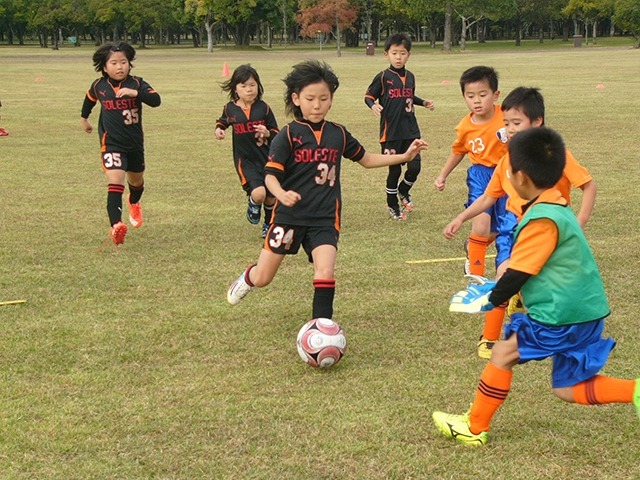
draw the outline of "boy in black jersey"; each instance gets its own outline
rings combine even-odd
[[[333,95],[339,85],[338,78],[327,64],[316,61],[305,61],[295,66],[284,80],[287,87],[285,101],[286,112],[295,115],[295,120],[284,127],[272,142],[266,170],[265,186],[277,199],[274,209],[274,215],[257,264],[249,266],[228,289],[227,298],[230,304],[236,305],[255,287],[264,287],[272,281],[285,255],[296,254],[301,245],[314,265],[314,292],[312,318],[332,318],[335,283],[334,275],[342,207],[340,180],[341,161],[343,156],[359,163],[366,168],[380,167],[412,161],[428,145],[422,139],[415,139],[403,154],[388,155],[368,153],[343,125],[324,120],[333,102]]]
[[[434,110],[434,101],[424,100],[415,95],[415,76],[404,67],[410,57],[411,39],[406,33],[398,33],[387,37],[384,54],[390,62],[390,67],[377,75],[369,86],[365,95],[365,102],[371,109],[375,115],[380,116],[380,141],[383,154],[404,153],[413,140],[421,137],[415,114],[414,104]],[[400,183],[402,168],[400,164],[390,166],[386,184],[387,204],[391,217],[396,220],[407,220],[406,212],[412,212],[414,207],[409,191],[417,179],[421,169],[421,159],[419,154],[407,167],[404,178]],[[399,195],[402,207],[397,200]]]
[[[257,71],[248,64],[237,67],[228,81],[222,84],[222,90],[228,92],[231,101],[225,105],[222,116],[217,120],[215,134],[218,140],[225,139],[226,129],[232,126],[234,164],[242,185],[248,197],[247,220],[254,225],[260,222],[261,206],[264,206],[264,219],[261,237],[265,237],[270,223],[275,199],[266,189],[264,183],[264,170],[269,151],[269,140],[279,132],[275,117],[269,105],[262,100],[263,88]]]
[[[88,118],[97,102],[101,103],[98,130],[101,148],[102,166],[107,176],[108,186],[107,209],[111,226],[110,235],[117,247],[124,242],[128,228],[122,221],[122,196],[125,190],[125,179],[128,183],[130,193],[127,197],[130,224],[135,228],[139,228],[143,220],[139,202],[144,190],[144,181],[143,176],[145,168],[144,147],[144,138],[142,126],[142,103],[156,108],[161,102],[160,95],[146,82],[140,77],[129,75],[136,52],[134,48],[123,41],[100,46],[93,55],[93,64],[97,72],[101,72],[103,76],[93,82],[86,95],[81,112],[83,130],[88,133],[92,133],[94,127],[89,123]]]

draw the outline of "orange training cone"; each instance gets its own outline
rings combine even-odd
[[[229,68],[227,62],[224,62],[223,70],[222,73],[222,77],[229,77],[230,75]]]

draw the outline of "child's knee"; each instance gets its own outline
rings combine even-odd
[[[254,189],[253,189],[251,193],[251,198],[253,199],[254,203],[258,203],[259,204],[263,203],[266,197],[266,191],[265,187],[258,187]]]
[[[573,387],[563,387],[559,388],[553,388],[553,391],[556,396],[566,402],[571,403],[575,403],[574,397],[573,394]]]

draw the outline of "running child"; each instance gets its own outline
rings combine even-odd
[[[123,244],[128,230],[127,226],[122,222],[122,196],[125,190],[125,179],[128,184],[130,194],[127,197],[130,224],[135,228],[139,228],[143,222],[140,199],[144,191],[144,172],[145,168],[144,137],[142,125],[142,117],[143,103],[155,108],[161,104],[160,95],[145,81],[140,77],[130,75],[136,53],[134,48],[125,42],[117,42],[99,47],[93,55],[93,65],[96,71],[102,73],[102,77],[94,81],[86,94],[81,114],[83,131],[91,134],[94,128],[87,120],[98,100],[101,105],[98,126],[103,170],[106,174],[108,184],[107,209],[111,227],[110,236],[116,246]]]
[[[501,106],[495,104],[498,100],[500,93],[498,89],[498,74],[493,68],[485,66],[475,66],[463,72],[460,81],[463,98],[470,111],[461,121],[456,128],[457,137],[452,146],[452,151],[435,182],[435,188],[440,191],[444,190],[447,177],[460,163],[467,153],[471,164],[467,172],[468,200],[465,206],[470,206],[484,191],[499,160],[507,151],[507,138]],[[497,219],[505,210],[506,200],[500,200],[494,207],[473,218],[471,233],[465,245],[469,262],[469,274],[484,275],[486,250],[491,241],[492,233],[497,231]]]
[[[510,164],[508,177],[519,197],[527,201],[523,208],[523,216],[515,232],[515,241],[509,267],[497,283],[487,281],[456,294],[451,301],[451,310],[472,313],[490,310],[502,304],[520,291],[527,313],[514,313],[505,328],[505,339],[495,345],[490,361],[484,369],[470,411],[463,415],[433,412],[433,421],[442,433],[465,444],[478,446],[486,444],[492,418],[509,394],[514,365],[552,357],[552,387],[555,395],[566,402],[593,405],[613,403],[633,403],[640,416],[640,389],[638,380],[626,380],[598,375],[616,342],[610,338],[602,338],[604,319],[610,312],[603,285],[596,262],[581,227],[567,201],[556,187],[565,169],[566,150],[561,137],[552,130],[543,127],[529,129],[517,134],[509,143]]]
[[[414,74],[405,68],[410,56],[412,41],[407,33],[396,33],[387,38],[384,48],[384,54],[391,66],[377,75],[368,88],[364,100],[375,115],[380,116],[380,141],[383,154],[397,154],[404,153],[414,140],[421,137],[415,113],[415,105],[424,106],[430,110],[434,110],[434,101],[424,100],[415,95],[416,82]],[[387,206],[392,219],[399,220],[407,220],[407,214],[415,208],[409,191],[416,181],[421,169],[421,159],[419,155],[408,164],[403,178],[401,182],[402,164],[390,165],[386,184]]]
[[[497,266],[496,279],[501,278],[509,265],[509,258],[513,243],[513,231],[522,215],[522,208],[528,201],[521,198],[512,186],[508,177],[509,163],[508,152],[499,162],[484,193],[474,201],[472,205],[459,214],[444,230],[444,236],[449,239],[453,238],[463,222],[491,208],[499,198],[507,195],[506,212],[499,221],[496,243],[505,252],[510,253]],[[544,126],[545,107],[543,97],[537,88],[518,87],[511,92],[502,103],[505,125],[509,139],[513,138],[517,133],[533,127]],[[584,229],[591,215],[595,202],[597,187],[587,169],[578,163],[567,148],[566,155],[566,164],[562,177],[556,186],[569,205],[571,203],[570,194],[572,186],[583,191],[581,207],[577,215],[578,224]],[[487,349],[491,349],[499,337],[502,327],[505,306],[500,306],[487,313],[483,338],[488,338]],[[516,303],[520,298],[516,296]]]
[[[275,117],[270,107],[262,99],[264,89],[256,70],[247,64],[235,69],[230,79],[222,84],[222,90],[228,92],[231,101],[224,107],[222,115],[216,122],[215,136],[219,141],[226,137],[226,129],[233,125],[233,148],[234,164],[242,186],[248,197],[247,220],[253,224],[258,224],[261,217],[261,208],[264,207],[264,217],[261,237],[265,237],[270,224],[275,197],[266,189],[264,181],[264,171],[269,151],[269,139],[279,132]]]
[[[296,255],[301,245],[314,265],[312,318],[332,318],[335,287],[334,274],[340,228],[342,203],[340,178],[341,162],[343,156],[368,168],[381,167],[410,161],[428,147],[425,141],[416,138],[405,153],[390,155],[368,153],[358,141],[342,125],[325,120],[332,105],[334,94],[339,85],[338,78],[329,66],[322,62],[311,60],[296,64],[284,80],[286,86],[285,111],[296,119],[284,127],[272,142],[266,170],[265,185],[276,198],[273,218],[257,263],[250,265],[228,289],[227,301],[234,306],[256,287],[264,287],[273,280],[285,255]]]

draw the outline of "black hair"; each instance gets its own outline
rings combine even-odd
[[[307,60],[295,65],[292,70],[283,80],[286,86],[285,99],[285,112],[292,115],[297,119],[303,119],[301,108],[293,103],[292,94],[296,93],[298,96],[303,88],[309,85],[323,82],[327,84],[332,96],[339,87],[339,79],[327,63],[315,60]]]
[[[407,33],[401,32],[403,33],[396,33],[391,35],[386,39],[384,47],[384,51],[388,52],[392,46],[397,45],[401,45],[406,48],[407,51],[411,51],[412,42],[410,37]]]
[[[118,42],[104,44],[97,49],[93,55],[92,59],[93,61],[93,65],[96,71],[102,73],[105,78],[109,75],[103,70],[109,59],[114,52],[123,52],[128,60],[131,68],[133,68],[132,62],[135,58],[136,52],[132,46],[125,42],[120,41]]]
[[[532,128],[520,132],[511,139],[508,145],[512,174],[521,171],[529,177],[537,188],[544,189],[554,187],[562,177],[566,162],[566,150],[562,137],[554,130],[544,127]]]
[[[540,117],[542,120],[542,125],[544,125],[545,106],[543,97],[538,88],[520,86],[509,93],[502,103],[502,110],[504,111],[514,109],[520,110],[523,113],[528,117],[530,121],[534,121]]]
[[[234,71],[229,80],[221,84],[222,90],[229,93],[229,97],[232,101],[236,101],[240,98],[236,92],[236,88],[238,84],[245,83],[252,77],[254,78],[258,85],[258,91],[257,100],[261,99],[264,92],[264,89],[257,71],[249,64],[245,64],[237,67]]]
[[[492,67],[482,66],[475,66],[464,71],[460,79],[460,84],[463,95],[465,92],[466,84],[482,81],[487,81],[493,93],[494,92],[498,91],[498,74]]]

